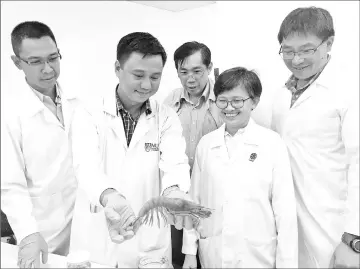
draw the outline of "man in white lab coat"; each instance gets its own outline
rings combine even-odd
[[[22,268],[39,268],[40,251],[42,253],[42,261],[46,262],[48,252],[64,255],[68,254],[72,216],[77,186],[74,170],[69,135],[70,125],[74,110],[78,103],[77,99],[67,98],[57,82],[60,72],[60,62],[61,56],[54,35],[48,26],[42,23],[34,21],[27,21],[16,26],[11,33],[11,40],[14,53],[11,57],[16,67],[24,72],[26,79],[19,81],[12,81],[11,92],[4,103],[1,133],[2,140],[1,147],[2,161],[1,206],[6,215],[19,243],[18,265]]]
[[[103,264],[125,268],[135,268],[153,263],[158,267],[171,263],[171,255],[170,228],[162,223],[152,226],[142,225],[136,233],[132,225],[139,210],[149,199],[160,196],[185,198],[185,192],[189,189],[190,181],[188,160],[185,151],[185,141],[182,135],[181,124],[175,112],[169,107],[149,98],[155,94],[159,87],[163,68],[166,61],[166,52],[157,39],[148,33],[135,32],[122,37],[117,46],[117,59],[115,63],[115,72],[120,81],[109,98],[105,98],[101,109],[79,109],[74,118],[73,127],[73,137],[74,159],[79,188],[75,209],[71,240],[71,251],[84,249],[90,252],[91,260]],[[176,219],[176,228],[182,229],[185,222],[181,216]]]
[[[348,100],[352,97],[345,92],[349,82],[346,77],[341,77],[329,55],[335,36],[332,18],[328,11],[321,8],[312,7],[310,8],[299,8],[291,12],[283,21],[278,34],[278,40],[281,45],[280,52],[285,64],[292,73],[285,85],[275,96],[273,108],[272,128],[281,134],[287,146],[291,163],[297,201],[297,206],[299,229],[299,268],[317,268],[345,266],[359,267],[360,250],[359,235],[359,135],[358,102],[355,106]]]

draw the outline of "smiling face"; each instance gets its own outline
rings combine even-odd
[[[119,91],[121,99],[124,103],[125,106],[131,106],[144,103],[147,100],[157,92],[160,85],[161,77],[163,69],[163,61],[161,55],[149,55],[145,57],[142,53],[132,52],[122,67],[117,60],[115,64],[116,74],[119,79]]]
[[[221,100],[225,100],[229,101],[234,100],[248,99],[244,103],[243,107],[239,108],[234,108],[229,102],[227,107],[221,110],[221,116],[224,121],[226,125],[226,129],[231,133],[235,132],[241,128],[245,128],[247,125],[251,115],[251,111],[256,107],[260,98],[246,99],[250,97],[247,90],[240,84],[240,85],[236,87],[229,91],[226,91],[218,95],[217,99]]]
[[[287,52],[294,52],[305,51],[311,49],[316,49],[315,53],[309,56],[305,57],[300,57],[296,54],[293,59],[284,60],[284,62],[287,67],[293,74],[297,78],[302,80],[306,80],[313,76],[321,70],[327,61],[327,54],[331,49],[333,41],[333,37],[329,37],[328,39],[324,41],[319,38],[316,35],[310,34],[305,35],[296,33],[289,36],[283,40],[282,45],[282,51]]]
[[[31,62],[35,62],[39,60],[52,58],[58,54],[58,49],[54,41],[48,36],[45,36],[40,38],[27,38],[23,40],[21,46],[19,50],[19,57],[13,55],[12,58],[13,61],[16,66],[25,73],[26,80],[34,89],[40,92],[46,92],[53,89],[59,76],[60,72],[60,61],[56,61],[49,63],[47,62],[39,65],[33,66],[29,65],[25,62],[23,60]]]

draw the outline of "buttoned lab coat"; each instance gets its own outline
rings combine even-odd
[[[62,255],[67,255],[69,248],[70,230],[77,185],[72,162],[71,145],[69,139],[69,131],[74,109],[79,104],[77,99],[68,97],[61,91],[64,127],[55,116],[39,99],[32,91],[28,84],[23,80],[13,84],[13,90],[14,96],[7,96],[2,115],[1,142],[2,165],[1,174],[1,207],[6,214],[19,244],[24,237],[36,232],[40,232],[47,243],[49,252]]]
[[[71,250],[84,249],[91,253],[91,260],[101,264],[126,268],[137,268],[141,258],[148,257],[155,259],[166,257],[171,265],[171,247],[170,226],[161,222],[159,229],[155,217],[154,226],[142,225],[134,237],[120,244],[116,244],[111,242],[105,220],[104,211],[99,202],[100,193],[108,187],[117,189],[130,203],[136,215],[142,206],[151,198],[160,196],[165,188],[177,184],[185,191],[189,189],[190,181],[188,160],[185,151],[185,143],[180,122],[175,112],[168,106],[160,105],[155,101],[150,101],[152,111],[151,115],[141,114],[131,141],[128,148],[121,116],[116,116],[116,103],[115,98],[106,98],[102,110],[90,109],[79,110],[74,119],[73,130],[74,161],[79,182],[79,191],[75,208],[71,239]],[[90,213],[89,207],[97,207],[97,213]]]
[[[268,268],[281,267],[286,268],[297,267],[297,224],[295,199],[290,167],[286,148],[277,133],[259,126],[251,118],[242,136],[243,142],[238,144],[235,155],[229,158],[224,136],[225,130],[225,124],[202,138],[198,146],[191,181],[190,195],[195,201],[206,207],[215,209],[210,218],[202,220],[197,230],[184,231],[183,253],[190,254],[196,254],[196,241],[199,237],[198,243],[200,260],[203,268]]]
[[[275,96],[273,108],[272,128],[281,134],[288,148],[292,170],[295,188],[299,226],[299,268],[327,268],[336,246],[340,243],[343,232],[359,235],[359,117],[358,104],[352,107],[347,99],[352,98],[347,91],[347,80],[341,78],[330,61],[318,78],[299,98],[290,109],[291,92],[284,87]]]

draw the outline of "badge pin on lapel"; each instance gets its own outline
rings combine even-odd
[[[249,161],[255,162],[253,161],[257,158],[257,154],[256,153],[252,153],[250,156]]]

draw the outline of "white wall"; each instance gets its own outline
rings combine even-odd
[[[357,101],[359,98],[359,1],[256,1],[217,1],[217,37],[214,52],[214,58],[215,66],[219,67],[221,72],[230,67],[239,65],[257,70],[263,85],[262,97],[258,107],[253,113],[254,119],[259,123],[266,126],[270,124],[271,116],[269,112],[273,91],[285,83],[290,74],[278,53],[280,46],[277,40],[277,36],[281,23],[288,13],[299,7],[317,6],[327,9],[333,17],[335,32],[335,39],[332,51],[332,64],[342,65],[344,80],[351,80],[351,85],[356,85],[351,89],[344,89],[344,95],[347,90]]]
[[[181,85],[177,77],[173,61],[173,54],[177,47],[190,39],[199,40],[209,43],[212,36],[209,28],[193,18],[181,14],[158,9],[125,1],[116,1],[102,2],[98,1],[80,2],[74,1],[53,2],[49,1],[39,2],[23,2],[8,2],[2,3],[1,14],[1,71],[2,85],[11,79],[23,79],[22,73],[14,67],[10,58],[12,53],[10,35],[13,28],[19,23],[25,20],[39,20],[49,25],[54,33],[63,58],[61,62],[61,73],[60,80],[62,84],[67,86],[66,90],[77,91],[81,97],[88,98],[96,97],[115,88],[117,81],[114,71],[114,64],[116,60],[116,46],[121,37],[133,31],[146,31],[158,38],[168,53],[168,59],[164,71],[161,85],[156,97],[161,101],[170,90]],[[203,17],[213,18],[211,9],[198,8],[199,14]],[[2,92],[7,89],[4,85]]]
[[[170,90],[180,85],[173,62],[173,54],[176,48],[186,41],[196,40],[207,44],[212,52],[214,67],[218,67],[221,71],[236,66],[242,66],[256,70],[260,76],[263,86],[263,95],[259,106],[254,112],[254,119],[261,124],[267,126],[271,116],[269,109],[273,91],[285,83],[289,73],[278,54],[279,47],[277,35],[281,22],[290,11],[296,8],[312,5],[322,7],[330,11],[334,19],[336,35],[332,55],[333,61],[342,66],[347,80],[353,80],[357,87],[346,90],[358,100],[359,82],[359,1],[327,1],[219,1],[215,4],[177,13],[162,10],[125,1],[97,1],[81,2],[73,1],[55,2],[47,1],[31,2],[1,2],[1,93],[6,92],[8,83],[13,79],[23,79],[22,73],[14,67],[9,56],[12,54],[10,36],[13,27],[25,20],[38,20],[47,24],[52,28],[63,56],[60,80],[65,90],[74,92],[84,99],[94,100],[100,95],[112,92],[117,82],[113,67],[116,59],[116,46],[121,37],[133,31],[148,31],[158,38],[168,52],[168,61],[165,67],[159,92],[154,96],[161,101]]]

